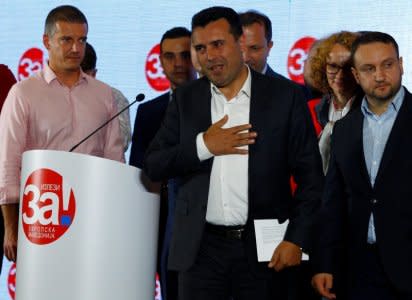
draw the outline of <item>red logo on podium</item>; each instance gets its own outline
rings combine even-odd
[[[161,294],[161,290],[160,281],[158,273],[156,273],[155,280],[155,300],[162,300]]]
[[[13,299],[15,299],[16,281],[16,265],[17,264],[13,263],[10,268],[8,275],[7,285],[10,297]]]
[[[73,191],[69,185],[65,183],[62,176],[53,170],[47,169],[38,169],[29,176],[26,182],[24,189],[22,205],[22,217],[23,229],[26,236],[32,243],[42,245],[52,243],[61,237],[68,229],[72,223],[75,215],[75,199]]]
[[[31,48],[24,53],[20,59],[18,67],[18,80],[22,80],[27,78],[31,76],[34,72],[39,71],[43,68],[43,52],[41,49],[35,48]]]
[[[151,87],[157,91],[167,91],[170,87],[170,83],[166,77],[163,70],[160,59],[160,45],[158,44],[152,48],[148,55],[146,60],[145,71],[146,78]]]
[[[295,42],[295,43],[290,50],[288,56],[287,64],[287,68],[288,74],[290,79],[300,84],[304,84],[303,71],[304,65],[305,59],[306,61],[308,51],[313,43],[316,39],[312,37],[304,37]]]

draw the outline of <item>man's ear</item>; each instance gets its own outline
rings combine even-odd
[[[48,50],[50,49],[50,43],[49,36],[46,34],[44,34],[43,37],[43,43],[44,47]]]
[[[245,45],[245,37],[243,32],[239,37],[238,40],[239,45],[243,48]]]
[[[353,67],[351,67],[351,71],[357,83],[360,84],[359,81],[359,75],[357,70]]]

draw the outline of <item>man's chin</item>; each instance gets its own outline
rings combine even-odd
[[[382,102],[386,102],[392,99],[395,95],[396,94],[391,91],[390,91],[386,93],[375,93],[375,99],[377,99],[377,100]]]
[[[78,66],[68,66],[65,68],[66,72],[79,72],[80,68],[80,65],[76,65]]]

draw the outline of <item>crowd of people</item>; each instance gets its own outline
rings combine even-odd
[[[165,75],[170,82],[170,91],[139,105],[132,134],[128,111],[77,148],[77,152],[122,161],[131,140],[130,164],[143,170],[149,188],[158,191],[161,197],[157,265],[164,300],[212,299],[352,299],[412,299],[411,275],[412,261],[412,196],[407,183],[412,165],[410,157],[412,143],[407,134],[412,127],[412,96],[402,84],[403,66],[396,40],[387,33],[366,31],[333,33],[316,41],[308,53],[304,74],[306,86],[298,85],[274,71],[267,61],[273,46],[271,21],[264,14],[254,10],[239,13],[228,7],[211,7],[194,14],[190,29],[176,26],[165,32],[160,40],[160,61]],[[121,92],[96,79],[96,52],[87,40],[89,26],[85,15],[76,7],[65,5],[52,9],[45,20],[43,43],[48,52],[48,62],[40,72],[18,83],[6,66],[1,65],[0,104],[5,99],[0,119],[0,202],[4,223],[3,247],[5,256],[12,261],[17,261],[17,243],[21,157],[23,152],[32,149],[66,150],[129,103]],[[268,262],[258,262],[255,220],[274,219],[280,224],[289,221],[283,239],[275,248]],[[303,253],[309,254],[309,261],[302,261]]]

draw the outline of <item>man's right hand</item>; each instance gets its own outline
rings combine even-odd
[[[16,262],[17,256],[17,248],[18,226],[18,204],[9,204],[5,205],[2,205],[2,210],[4,219],[5,231],[3,247],[4,249],[4,254],[8,260]]]
[[[203,135],[204,142],[209,151],[216,156],[220,155],[235,154],[248,154],[248,149],[241,149],[240,147],[255,143],[257,132],[249,131],[252,126],[251,124],[245,124],[232,127],[228,128],[222,128],[224,124],[228,122],[228,117],[226,114],[222,119],[211,125],[208,129]]]
[[[336,295],[335,294],[330,292],[332,288],[333,284],[333,278],[332,274],[326,273],[318,273],[312,277],[312,285],[317,291],[320,295],[330,300],[332,299],[336,299]]]

